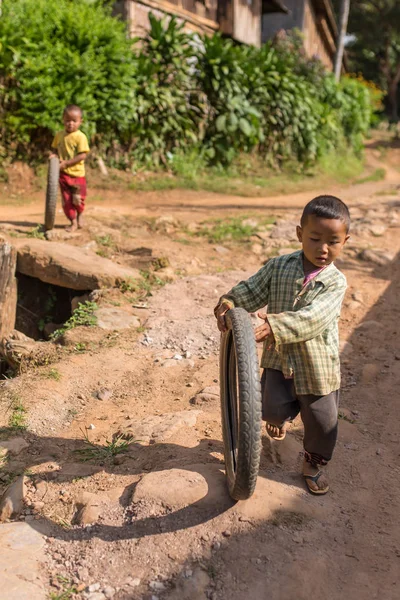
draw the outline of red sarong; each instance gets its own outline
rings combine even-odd
[[[85,201],[87,193],[86,186],[86,177],[73,177],[61,171],[59,178],[59,182],[62,196],[62,204],[65,215],[71,221],[76,220],[77,214],[81,214],[84,211]],[[81,198],[81,202],[79,206],[75,206],[73,202],[73,193],[78,186]]]

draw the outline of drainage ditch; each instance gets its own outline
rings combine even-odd
[[[54,329],[54,325],[62,325],[70,318],[72,313],[71,302],[73,298],[88,293],[88,291],[79,291],[45,283],[40,280],[17,272],[16,274],[17,280],[18,296],[16,322],[16,330],[35,340],[42,340],[47,339]]]

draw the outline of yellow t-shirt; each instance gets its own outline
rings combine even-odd
[[[85,134],[79,130],[72,133],[68,133],[64,131],[57,132],[52,143],[52,148],[57,149],[60,160],[70,160],[79,154],[90,150],[87,138]],[[75,177],[85,177],[85,168],[84,161],[81,161],[73,166],[64,169],[64,172]]]

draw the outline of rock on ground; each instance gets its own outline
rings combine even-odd
[[[189,465],[184,468],[172,468],[162,471],[157,471],[146,474],[136,487],[132,498],[133,504],[141,504],[145,508],[155,504],[163,507],[167,506],[173,509],[178,510],[200,502],[202,508],[214,508],[222,504],[230,502],[223,472],[220,464],[199,464],[195,465]]]
[[[0,528],[0,567],[1,597],[8,600],[46,600],[48,596],[40,576],[40,567],[39,563],[43,551],[44,541],[43,537],[26,523],[18,522],[3,524]]]
[[[208,386],[202,390],[192,398],[191,397],[190,403],[195,405],[210,402],[218,401],[220,397],[220,390],[219,386]]]
[[[100,288],[114,287],[118,282],[131,278],[140,278],[139,271],[121,266],[108,259],[99,256],[85,249],[61,243],[51,243],[37,239],[28,241],[24,240],[16,241],[17,253],[17,271],[26,275],[37,278],[46,283],[77,290],[94,290]]]
[[[297,242],[296,228],[299,223],[292,221],[281,221],[276,224],[272,229],[270,235],[270,239],[279,240],[282,245],[286,244],[289,242]]]
[[[106,330],[120,330],[127,329],[131,327],[140,327],[140,321],[138,317],[134,316],[119,308],[107,307],[99,308],[95,313],[97,320],[97,326]]]
[[[4,493],[0,503],[0,522],[4,522],[14,516],[18,516],[22,511],[24,504],[24,500],[26,493],[25,478],[22,474],[8,487]]]
[[[9,440],[0,442],[0,449],[4,449],[11,454],[17,455],[29,446],[29,443],[25,441],[25,439],[21,437],[17,437]]]

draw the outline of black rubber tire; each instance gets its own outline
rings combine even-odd
[[[45,221],[44,226],[46,231],[53,229],[55,221],[58,191],[59,181],[59,161],[58,157],[52,157],[49,161],[46,195],[45,216]]]
[[[229,330],[221,336],[220,361],[220,381],[222,424],[227,483],[231,497],[235,500],[245,500],[253,494],[258,475],[261,451],[261,394],[260,371],[254,332],[249,314],[242,308],[233,308],[226,315],[226,322]]]

